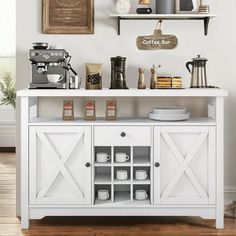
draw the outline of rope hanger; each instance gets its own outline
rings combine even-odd
[[[161,30],[163,20],[162,22],[162,20],[158,20],[156,25],[156,29],[159,30]]]

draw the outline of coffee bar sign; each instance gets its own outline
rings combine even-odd
[[[141,50],[153,50],[168,49],[172,49],[176,48],[178,41],[177,37],[174,35],[163,35],[161,29],[155,29],[153,35],[145,36],[141,36],[137,37],[136,44],[138,49]]]

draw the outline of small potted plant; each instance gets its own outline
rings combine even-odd
[[[16,106],[16,92],[15,83],[13,80],[12,76],[10,72],[5,72],[7,73],[4,73],[3,77],[0,81],[0,90],[2,94],[0,95],[2,95],[0,99],[0,105],[11,105],[15,110]]]

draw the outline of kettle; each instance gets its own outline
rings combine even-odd
[[[206,88],[208,87],[207,80],[206,65],[206,61],[207,63],[208,59],[204,58],[199,55],[195,58],[193,58],[191,62],[187,62],[186,65],[186,67],[191,74],[191,88]],[[190,65],[192,66],[192,70],[190,69]]]

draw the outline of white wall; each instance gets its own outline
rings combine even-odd
[[[113,5],[113,1],[109,0],[95,0],[95,35],[47,35],[41,33],[41,0],[22,0],[17,2],[17,85],[18,89],[25,88],[30,80],[30,64],[28,60],[28,52],[32,42],[39,41],[45,41],[51,44],[58,44],[63,45],[72,54],[72,63],[75,68],[84,79],[84,64],[87,62],[98,62],[104,64],[104,83],[105,87],[109,87],[110,59],[111,56],[121,55],[127,57],[128,73],[127,71],[128,85],[131,87],[137,87],[137,68],[140,67],[150,68],[152,64],[162,64],[159,74],[178,75],[183,76],[186,85],[188,85],[190,76],[185,68],[185,63],[198,54],[208,58],[208,76],[209,80],[212,85],[217,85],[230,91],[230,96],[226,99],[225,118],[225,171],[225,182],[229,189],[233,187],[236,192],[236,173],[235,169],[236,165],[235,153],[236,127],[235,123],[236,117],[236,102],[235,58],[234,54],[236,47],[235,41],[236,39],[235,14],[236,4],[236,0],[228,0],[224,1],[216,0],[209,0],[212,12],[219,14],[219,17],[210,22],[209,33],[207,37],[203,35],[203,21],[164,21],[163,28],[164,33],[176,34],[179,40],[179,44],[176,49],[168,51],[137,51],[135,44],[137,35],[147,35],[152,33],[156,23],[155,21],[139,21],[135,22],[131,21],[122,22],[121,36],[118,36],[116,31],[117,25],[116,21],[109,18],[108,14]],[[175,104],[184,104],[195,114],[200,114],[205,112],[205,107],[194,101],[187,104],[180,100],[175,102]],[[133,102],[131,100],[129,106],[122,106],[127,102],[120,100],[120,115],[127,113],[131,115],[136,111],[131,111]],[[57,115],[61,115],[61,101],[51,100],[50,111],[54,110]],[[157,102],[146,99],[142,111],[138,111],[139,115],[148,111]],[[43,115],[48,115],[49,111],[45,101],[43,101],[40,110]],[[146,73],[149,82],[150,73]],[[137,1],[133,0],[134,6]],[[165,104],[170,101],[164,101]]]

